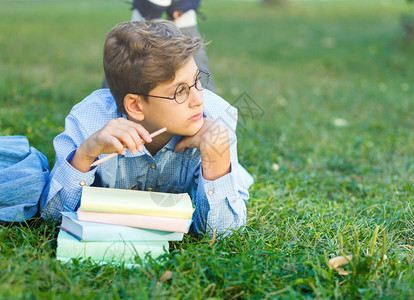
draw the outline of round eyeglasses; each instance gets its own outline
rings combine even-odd
[[[182,83],[178,85],[175,91],[174,96],[175,97],[170,97],[158,96],[140,93],[131,93],[137,95],[149,97],[159,98],[163,99],[174,100],[179,104],[180,104],[184,103],[187,99],[189,95],[191,87],[195,87],[198,91],[201,91],[207,86],[209,81],[210,73],[206,71],[199,70],[196,77],[194,84],[190,86],[186,83]]]

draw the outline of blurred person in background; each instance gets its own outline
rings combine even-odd
[[[131,21],[138,21],[146,19],[148,20],[161,18],[164,13],[166,13],[169,20],[173,21],[183,34],[194,37],[201,37],[197,24],[197,13],[201,0],[134,0],[132,9],[133,9]],[[207,54],[204,47],[193,57],[199,69],[209,71],[211,74]],[[212,78],[211,77],[206,88],[214,92],[215,90]],[[108,88],[105,78],[102,87]]]

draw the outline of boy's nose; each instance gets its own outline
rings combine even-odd
[[[191,108],[197,106],[199,106],[203,104],[203,95],[202,91],[200,91],[195,88],[194,89],[190,89],[189,100],[189,107]]]

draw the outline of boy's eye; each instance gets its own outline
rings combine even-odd
[[[179,87],[176,92],[176,95],[181,95],[185,93],[185,88],[183,87]]]

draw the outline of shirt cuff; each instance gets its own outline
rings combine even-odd
[[[77,149],[74,149],[72,152],[71,151],[61,164],[60,168],[56,171],[55,178],[59,178],[61,185],[67,188],[71,189],[75,189],[81,188],[86,185],[89,186],[93,183],[95,179],[96,167],[91,168],[91,170],[85,173],[80,171],[75,168],[69,163],[73,157]]]
[[[236,173],[232,165],[230,172],[217,179],[211,181],[204,178],[202,168],[201,166],[200,171],[201,176],[200,177],[201,182],[200,183],[210,204],[216,203],[230,197],[236,196],[236,186],[235,184],[237,181],[235,177]]]

